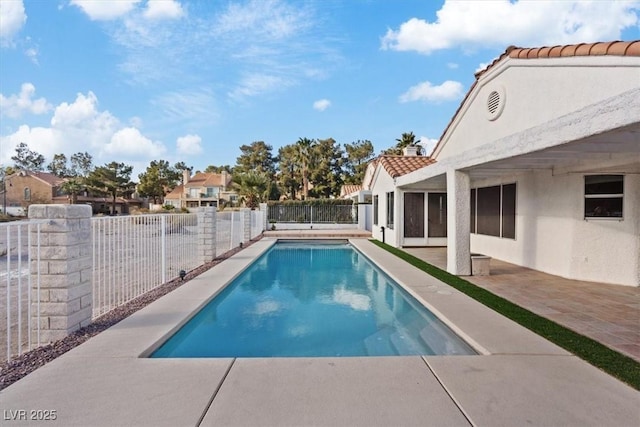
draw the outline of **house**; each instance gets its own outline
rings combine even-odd
[[[50,173],[34,171],[21,170],[6,176],[4,180],[4,189],[2,197],[3,213],[8,213],[12,215],[21,216],[25,216],[29,205],[34,204],[42,204],[53,203],[53,198],[62,194],[60,187],[65,180]]]
[[[3,212],[18,216],[26,215],[31,204],[69,204],[71,200],[69,195],[65,194],[61,186],[66,180],[48,172],[21,170],[4,178],[6,191],[2,193]],[[94,214],[107,213],[111,212],[112,201],[111,197],[97,197],[90,195],[86,192],[77,196],[77,204],[90,204]],[[139,199],[118,197],[116,201],[116,213],[121,214],[129,213],[132,208],[139,208],[143,202]]]
[[[165,196],[164,201],[165,205],[170,205],[177,209],[210,206],[217,206],[221,203],[236,202],[238,197],[237,193],[231,189],[232,177],[225,170],[220,173],[214,173],[198,172],[191,178],[189,170],[183,171],[183,184],[176,186],[170,193]]]
[[[571,279],[640,286],[640,41],[579,44],[537,48],[509,48],[489,66],[480,72],[431,153],[433,163],[407,174],[378,178],[372,189],[378,222],[387,228],[373,227],[373,236],[396,247],[447,244],[447,270],[452,274],[467,275],[471,273],[471,253],[480,253],[512,263]],[[443,214],[446,219],[446,229],[431,220]],[[447,194],[441,204],[433,194]]]

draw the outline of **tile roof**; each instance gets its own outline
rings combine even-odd
[[[584,43],[567,45],[559,45],[547,47],[529,48],[524,48],[513,46],[509,46],[503,53],[484,69],[475,73],[476,79],[486,72],[506,57],[512,58],[523,59],[551,58],[564,57],[591,56],[640,56],[640,39],[633,41],[619,41],[588,43]]]
[[[436,162],[429,157],[423,156],[409,156],[387,155],[381,155],[378,159],[381,165],[389,174],[393,178],[404,175],[422,168]]]
[[[363,186],[362,185],[348,184],[347,184],[342,186],[341,191],[341,195],[347,195],[355,193],[362,190]]]
[[[197,172],[194,176],[190,178],[186,185],[187,188],[202,187],[209,187],[220,186],[218,187],[228,186],[231,180],[231,175],[229,174],[208,173],[204,172]]]
[[[444,130],[432,152],[435,152],[441,144],[442,139],[445,135],[463,106],[478,83],[478,79],[496,65],[506,58],[523,59],[553,58],[562,57],[597,56],[640,56],[640,40],[634,40],[632,41],[618,41],[587,43],[564,45],[558,45],[549,47],[525,48],[510,46],[503,53],[484,69],[475,73],[476,78]]]

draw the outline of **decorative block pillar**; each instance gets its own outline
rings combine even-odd
[[[39,227],[40,233],[38,238],[37,226],[32,228],[30,255],[32,271],[40,275],[32,278],[32,315],[31,324],[33,337],[39,336],[39,343],[43,344],[64,338],[76,330],[91,323],[92,317],[92,264],[91,221],[92,211],[89,205],[30,205],[28,213],[31,220],[47,220]]]
[[[213,260],[216,256],[216,248],[217,232],[216,228],[217,214],[217,207],[202,207],[198,212],[198,251],[201,265]]]
[[[471,275],[470,237],[470,179],[469,174],[461,171],[450,170],[446,172],[447,195],[447,272],[457,275]]]
[[[268,207],[267,203],[260,203],[259,206],[259,210],[263,213],[262,224],[262,231],[268,230]]]
[[[251,209],[247,208],[241,208],[240,211],[241,215],[242,233],[242,244],[251,240]]]

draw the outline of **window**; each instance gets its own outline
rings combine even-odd
[[[471,220],[470,227],[471,233],[475,233],[492,236],[515,239],[516,199],[516,183],[479,188],[471,190]]]
[[[200,190],[199,188],[190,188],[189,191],[189,197],[192,198],[199,198]]]
[[[31,199],[31,192],[29,187],[25,187],[24,189],[23,196],[25,201],[30,201]]]
[[[376,195],[374,196],[373,197],[373,225],[378,225],[378,215],[379,197],[380,196]]]
[[[210,198],[215,197],[217,197],[219,193],[219,187],[207,187],[206,190],[206,197]]]
[[[392,229],[394,228],[394,192],[388,192],[386,193],[387,199],[387,228]]]
[[[589,175],[584,177],[585,181],[584,198],[585,196],[584,213],[585,219],[590,218],[623,218],[623,197],[624,179],[623,175]]]

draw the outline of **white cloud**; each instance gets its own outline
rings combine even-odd
[[[0,46],[5,47],[9,47],[13,46],[13,38],[22,28],[26,22],[27,18],[22,0],[4,0],[0,2]]]
[[[47,102],[45,98],[33,99],[35,92],[35,86],[30,83],[22,83],[20,94],[6,97],[0,93],[0,115],[5,115],[12,118],[18,118],[25,112],[37,115],[44,114],[51,110],[52,106]]]
[[[475,68],[474,73],[476,73],[484,70],[492,63],[490,62],[486,62],[484,63],[480,63],[476,69]]]
[[[184,16],[185,12],[180,3],[174,0],[148,0],[146,9],[143,13],[143,16],[148,19],[154,20],[159,19],[175,19]]]
[[[148,138],[142,135],[138,129],[131,127],[126,127],[114,133],[110,141],[104,148],[105,153],[112,156],[125,156],[128,158],[155,158],[165,153],[166,149],[162,143],[158,142],[154,142]]]
[[[449,69],[457,69],[459,68],[459,64],[450,62],[446,64]]]
[[[331,104],[331,102],[327,99],[320,99],[322,100],[315,101],[313,104],[313,108],[321,112],[327,109]]]
[[[157,158],[166,153],[166,148],[162,143],[153,141],[141,133],[139,129],[132,126],[126,127],[108,111],[99,111],[98,100],[93,91],[86,94],[79,93],[73,102],[63,102],[55,108],[50,123],[50,127],[31,127],[23,124],[13,133],[0,137],[0,165],[12,164],[10,157],[15,154],[15,147],[22,142],[27,143],[29,148],[44,155],[48,163],[56,153],[64,153],[68,155],[78,152],[88,152],[93,156],[95,166],[116,160],[144,170],[144,163]],[[133,117],[132,122],[138,122]]]
[[[279,0],[252,0],[244,4],[230,3],[224,13],[219,15],[217,21],[213,27],[216,32],[220,34],[234,33],[241,37],[252,40],[269,39],[280,39],[296,35],[303,29],[310,25],[308,10],[298,8]]]
[[[91,20],[100,21],[107,21],[117,19],[123,17],[133,10],[140,0],[129,0],[107,1],[85,0],[71,0],[70,4],[79,7]]]
[[[202,140],[200,136],[196,135],[185,135],[185,136],[177,138],[176,145],[178,154],[189,155],[197,155],[203,152],[202,144]]]
[[[423,19],[413,18],[404,23],[396,30],[389,29],[382,40],[382,48],[401,51],[414,51],[424,54],[429,54],[436,50],[460,47],[466,50],[481,47],[505,47],[512,44],[530,47],[546,45],[621,39],[621,30],[639,24],[640,1],[515,1],[503,0],[481,1],[455,1],[447,0],[437,14],[437,18],[433,23]]]
[[[274,91],[293,85],[294,83],[282,77],[271,75],[255,73],[251,73],[244,76],[235,89],[229,92],[228,95],[231,99],[237,100],[241,100],[246,97],[250,97]]]
[[[30,61],[36,65],[39,65],[38,56],[38,50],[35,48],[29,48],[24,52],[26,56],[30,59]]]
[[[427,156],[431,154],[436,145],[438,141],[438,139],[429,138],[425,136],[421,136],[419,140],[419,144],[423,147],[423,154]]]
[[[437,102],[455,100],[461,98],[463,91],[462,83],[448,80],[440,85],[436,86],[427,81],[418,84],[408,89],[409,90],[399,97],[400,102],[424,101]]]

